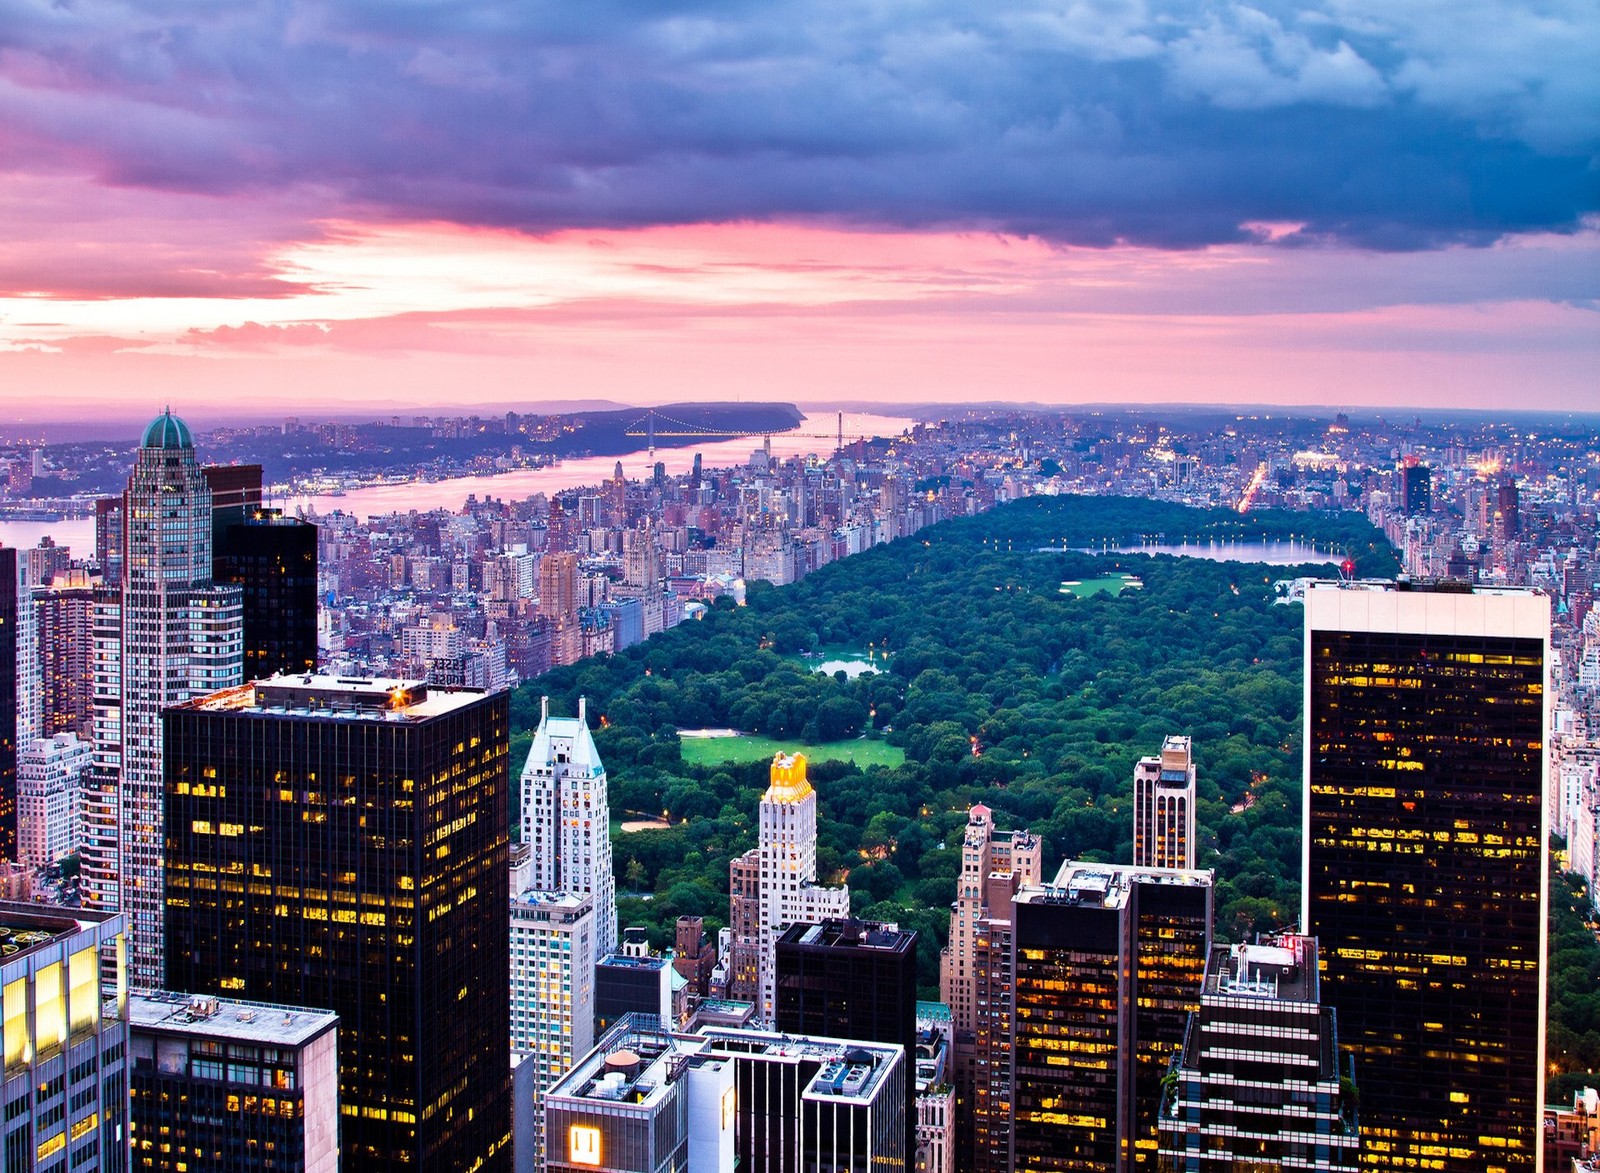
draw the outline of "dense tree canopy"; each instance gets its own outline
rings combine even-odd
[[[1249,538],[1294,535],[1347,552],[1361,575],[1390,576],[1399,569],[1382,537],[1357,515],[1233,514],[1124,498],[1033,498],[868,551],[780,589],[753,582],[744,608],[721,599],[702,622],[685,624],[619,655],[585,661],[533,681],[513,696],[514,760],[521,763],[542,692],[564,713],[586,694],[610,777],[614,820],[629,811],[669,815],[670,827],[614,836],[622,923],[647,925],[656,945],[667,945],[679,914],[703,915],[712,929],[726,923],[728,862],[755,843],[756,809],[767,782],[767,762],[695,767],[681,756],[677,729],[717,725],[814,743],[863,736],[889,739],[907,754],[899,768],[814,762],[810,773],[819,795],[819,871],[825,881],[849,880],[854,911],[919,931],[919,977],[925,996],[936,996],[938,950],[946,938],[967,808],[981,798],[1005,827],[1029,827],[1045,840],[1047,875],[1064,859],[1130,860],[1132,767],[1170,732],[1192,735],[1199,769],[1201,866],[1216,869],[1217,932],[1225,940],[1294,922],[1299,908],[1303,611],[1278,600],[1273,584],[1302,570],[1161,556],[1084,554],[1071,548],[1151,538]],[[1600,1064],[1600,946],[1580,912],[1582,897],[1560,879],[1552,887],[1550,1058],[1571,1082]],[[821,647],[867,649],[888,652],[887,671],[856,677],[816,673],[791,654]],[[1143,586],[1076,597],[1062,583],[1135,574]]]
[[[694,767],[679,752],[677,728],[720,726],[816,743],[860,736],[885,737],[907,753],[898,769],[819,762],[810,771],[820,797],[819,866],[825,881],[849,880],[855,909],[920,930],[922,984],[933,992],[968,806],[982,799],[1005,825],[1031,827],[1047,844],[1047,869],[1068,858],[1130,859],[1132,765],[1171,732],[1193,736],[1200,773],[1201,865],[1217,869],[1219,932],[1228,938],[1293,921],[1298,903],[1301,619],[1300,607],[1277,603],[1272,583],[1293,571],[1196,559],[1078,553],[1070,548],[1151,536],[1311,536],[1350,551],[1365,573],[1393,573],[1394,563],[1377,532],[1353,516],[1252,515],[1246,530],[1236,514],[1113,498],[1035,498],[943,526],[833,565],[781,590],[753,582],[743,609],[722,599],[702,622],[686,624],[626,652],[560,669],[520,690],[514,700],[514,725],[524,737],[543,692],[568,713],[583,694],[603,726],[596,737],[610,772],[613,812],[666,812],[673,825],[614,837],[625,923],[645,923],[663,945],[677,916],[689,911],[726,924],[728,861],[754,844],[756,807],[766,784],[767,763]],[[813,647],[869,648],[888,654],[888,671],[856,677],[820,674],[790,656]],[[1139,588],[1076,597],[1061,584],[1127,573],[1140,578]]]

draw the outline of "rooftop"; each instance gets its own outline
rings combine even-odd
[[[89,930],[116,915],[30,903],[0,902],[0,961],[8,963],[25,956],[42,947]]]
[[[333,718],[396,721],[423,721],[469,706],[486,695],[482,690],[430,688],[426,681],[391,678],[344,677],[292,672],[202,696],[174,707],[211,712],[230,711],[251,714],[287,714]]]
[[[1207,870],[1132,866],[1067,860],[1063,862],[1053,883],[1041,888],[1024,888],[1017,896],[1017,901],[1029,903],[1066,903],[1114,909],[1124,908],[1135,884],[1156,884],[1183,887],[1210,887],[1214,879],[1214,871]]]
[[[1284,934],[1256,944],[1217,945],[1213,947],[1207,967],[1203,990],[1203,997],[1246,998],[1315,1004],[1319,1001],[1316,938],[1293,934]]]
[[[651,1107],[661,1099],[691,1057],[702,1053],[706,1047],[697,1037],[675,1035],[663,1029],[655,1016],[632,1013],[624,1015],[601,1039],[598,1044],[549,1090],[547,1104],[559,1100],[594,1100]]]
[[[670,959],[662,955],[641,957],[612,952],[603,958],[598,964],[609,968],[659,971],[670,964]]]
[[[770,768],[770,785],[763,798],[763,802],[794,803],[802,801],[814,792],[807,778],[807,760],[803,754],[797,753],[790,755],[781,752],[775,755]]]
[[[163,414],[158,416],[147,426],[140,444],[145,448],[171,449],[194,448],[192,437],[189,427],[178,417],[174,416],[169,407]]]
[[[300,1047],[338,1025],[338,1015],[330,1011],[162,991],[130,993],[128,1000],[130,1025],[133,1029],[221,1040],[252,1042],[271,1046]]]
[[[870,1100],[875,1096],[886,1072],[897,1062],[905,1062],[904,1049],[895,1045],[736,1028],[705,1027],[698,1036],[707,1040],[709,1054],[758,1057],[763,1060],[792,1064],[807,1062],[821,1065],[802,1094],[806,1097],[819,1097]]]
[[[819,923],[798,922],[789,926],[778,940],[780,944],[829,948],[877,950],[896,953],[904,953],[915,948],[916,935],[914,931],[901,930],[896,924],[852,919],[830,919]]]
[[[586,894],[563,892],[549,892],[530,889],[511,896],[510,901],[513,913],[537,914],[542,912],[546,917],[554,916],[565,922],[570,922],[592,910],[593,906],[592,897]]]
[[[1347,581],[1343,580],[1313,579],[1305,584],[1310,588],[1364,592],[1457,594],[1496,597],[1526,597],[1546,594],[1542,589],[1529,587],[1477,584],[1458,579],[1402,576],[1396,579],[1364,579]]]

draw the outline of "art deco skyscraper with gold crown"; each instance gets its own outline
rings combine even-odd
[[[775,954],[777,941],[787,926],[802,921],[813,922],[849,916],[849,892],[847,886],[827,887],[816,883],[816,793],[807,779],[805,756],[778,754],[772,762],[769,787],[760,804],[758,846],[730,863],[732,943],[732,997],[756,1003],[756,1017],[769,1026],[774,1021],[776,976]]]

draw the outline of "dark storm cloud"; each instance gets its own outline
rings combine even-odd
[[[417,217],[531,229],[804,217],[873,225],[991,229],[1079,243],[1135,242],[1178,247],[1251,238],[1250,221],[1303,223],[1293,237],[1401,249],[1576,227],[1600,205],[1600,17],[1590,0],[1395,5],[1389,0],[1328,0],[1318,7],[1090,0],[955,3],[950,0],[423,3],[229,3],[0,0],[0,167],[89,169],[109,184],[224,195],[290,188],[324,192],[327,215]]]

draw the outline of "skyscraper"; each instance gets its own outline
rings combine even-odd
[[[889,1173],[905,1170],[912,1151],[906,1148],[908,1131],[904,1117],[908,1100],[906,1085],[914,1081],[911,1060],[898,1045],[738,1028],[706,1027],[697,1033],[708,1042],[706,1054],[734,1060],[735,1094],[729,1107],[734,1120],[739,1173],[790,1173],[795,1170],[879,1170]]]
[[[80,804],[82,779],[92,759],[92,746],[73,733],[59,733],[49,738],[38,738],[24,746],[18,755],[17,803],[18,813],[18,836],[17,861],[32,869],[51,864],[78,850],[81,840]]]
[[[19,552],[16,548],[0,548],[0,859],[15,860],[17,856],[17,786],[19,746],[26,739],[18,728],[22,660],[27,654],[25,641],[21,640],[17,621],[20,611],[30,608],[22,582]]]
[[[894,925],[868,921],[831,919],[820,923],[798,922],[787,927],[776,943],[776,993],[775,1028],[778,1032],[898,1044],[905,1050],[908,1073],[906,1084],[907,1154],[916,1151],[916,1081],[913,1074],[917,1056],[917,934]]]
[[[596,955],[595,948],[596,923],[592,899],[589,895],[528,890],[510,898],[510,1039],[512,1051],[526,1053],[525,1063],[533,1066],[521,1075],[534,1110],[534,1160],[541,1163],[545,1154],[542,1121],[544,1093],[593,1046],[595,1034]],[[517,1112],[528,1106],[519,1102]]]
[[[732,900],[743,901],[741,909],[731,909],[734,998],[755,1003],[757,1020],[766,1025],[774,1022],[776,977],[775,956],[777,939],[788,926],[800,921],[815,922],[849,916],[849,888],[817,885],[816,858],[816,793],[808,781],[804,756],[779,753],[770,767],[770,784],[760,803],[758,846],[730,862],[730,886],[737,889]]]
[[[37,905],[0,903],[0,989],[3,993],[4,1117],[0,1122],[0,1165],[9,1173],[38,1169],[50,1173],[71,1169],[123,1173],[128,1169],[127,1000],[124,919],[118,915]],[[102,988],[102,955],[111,961],[112,987]]]
[[[1134,841],[1133,862],[1136,866],[1194,868],[1197,858],[1196,831],[1196,771],[1192,756],[1191,739],[1186,736],[1172,735],[1165,738],[1159,755],[1143,758],[1136,764],[1134,776]]]
[[[1429,466],[1418,463],[1414,457],[1409,457],[1400,469],[1401,497],[1402,512],[1409,516],[1423,515],[1431,511],[1431,470]]]
[[[165,908],[162,890],[163,823],[162,812],[163,708],[214,690],[236,686],[242,681],[242,615],[239,589],[213,583],[211,493],[198,463],[188,426],[169,412],[157,417],[144,433],[123,500],[124,536],[120,593],[99,608],[97,637],[116,638],[116,672],[105,673],[96,665],[96,759],[91,785],[86,788],[86,874],[89,899],[118,907],[129,915],[131,981],[139,988],[161,987]]]
[[[1352,1057],[1339,1045],[1335,1009],[1320,1003],[1316,939],[1287,934],[1264,943],[1213,946],[1198,1010],[1192,1018],[1168,1085],[1163,1086],[1159,1117],[1161,1173],[1225,1173],[1254,1168],[1303,1170],[1307,1173],[1357,1169],[1360,1137]]]
[[[134,1173],[177,1173],[202,1169],[218,1173],[336,1173],[339,1168],[339,1071],[336,1015],[327,1011],[162,992],[129,996],[131,1080],[132,1166]]]
[[[669,1029],[688,1017],[679,1010],[687,1004],[685,984],[674,968],[670,956],[650,951],[647,928],[636,926],[623,929],[621,950],[597,961],[594,974],[594,1031],[598,1036],[629,1013],[655,1014]]]
[[[62,732],[73,732],[86,739],[92,738],[93,724],[93,613],[97,582],[82,570],[70,570],[35,588],[35,609],[38,619],[38,646],[42,712],[39,736],[47,737]]]
[[[1171,1057],[1182,1043],[1190,1012],[1198,1008],[1211,934],[1212,872],[1066,862],[1050,886],[1024,889],[1014,899],[1012,938],[1011,1134],[1009,1168],[1080,1173],[1125,1173],[1157,1167],[1157,1106]]]
[[[1546,761],[1550,601],[1526,590],[1363,582],[1317,584],[1306,591],[1304,924],[1320,942],[1324,997],[1338,1009],[1341,1040],[1354,1051],[1362,1091],[1363,1168],[1503,1173],[1534,1169],[1540,1142],[1544,1019]]]
[[[343,1169],[503,1170],[509,1168],[508,721],[507,695],[435,690],[418,681],[292,676],[211,694],[167,710],[166,774],[168,986],[197,993],[330,1009],[339,1015]]]
[[[580,698],[576,718],[550,717],[548,696],[541,699],[541,715],[521,777],[521,842],[530,848],[530,887],[536,891],[590,896],[594,905],[596,958],[616,951],[618,934],[606,772],[587,724],[585,699]]]
[[[979,966],[978,950],[991,948],[988,922],[992,917],[1009,925],[1012,896],[1021,885],[1042,883],[1042,846],[1039,839],[1025,831],[998,832],[990,808],[980,802],[971,807],[963,844],[961,872],[951,918],[948,942],[940,957],[940,999],[951,1008],[953,1073],[957,1099],[958,1143],[969,1155],[975,1131],[973,1114],[979,1027],[979,984],[992,980],[992,966]]]
[[[282,672],[314,672],[317,659],[317,528],[312,524],[276,513],[257,510],[246,517],[216,526],[215,574],[218,581],[239,585],[242,595],[244,679],[261,679]]]

